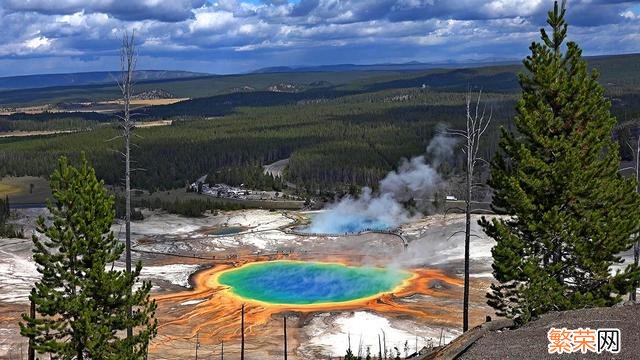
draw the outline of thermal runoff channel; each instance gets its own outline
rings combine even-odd
[[[218,283],[229,287],[231,293],[242,298],[273,304],[307,305],[325,303],[338,303],[374,297],[382,293],[391,292],[402,285],[413,276],[410,272],[397,269],[391,269],[371,267],[356,267],[333,263],[286,261],[253,263],[221,273],[218,277]]]

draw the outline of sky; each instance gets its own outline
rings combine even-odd
[[[135,31],[139,69],[183,70],[221,74],[240,73],[271,66],[305,66],[350,63],[356,64],[397,63],[416,61],[431,63],[516,60],[528,55],[528,45],[539,38],[539,28],[545,25],[546,13],[554,3],[550,0],[95,0],[0,0],[0,76],[111,70],[119,68],[119,47],[124,31]],[[600,0],[568,0],[569,39],[579,42],[586,56],[640,52],[640,1]]]

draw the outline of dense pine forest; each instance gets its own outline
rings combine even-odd
[[[272,189],[278,182],[265,180],[258,167],[291,156],[291,162],[286,174],[287,181],[313,189],[349,184],[374,185],[403,158],[422,154],[438,123],[446,123],[453,126],[464,119],[463,105],[464,94],[415,89],[377,92],[273,106],[240,107],[224,117],[180,116],[169,126],[138,129],[133,157],[141,169],[134,178],[134,186],[152,191],[181,187],[205,174],[233,184],[242,182]],[[30,138],[5,138],[0,140],[1,157],[0,174],[45,176],[52,171],[56,158],[63,154],[75,157],[85,151],[100,177],[113,185],[119,182],[122,164],[117,153],[119,143],[106,141],[117,136],[117,126],[113,124],[87,131]],[[487,94],[497,118],[508,119],[512,111],[514,96],[501,94]]]
[[[139,121],[171,119],[172,125],[137,129],[133,157],[138,170],[133,178],[133,187],[152,191],[179,188],[205,174],[216,181],[278,191],[289,184],[304,192],[313,193],[346,189],[356,186],[373,186],[402,159],[422,154],[439,125],[454,128],[463,125],[465,114],[465,96],[468,90],[484,90],[483,100],[493,112],[492,128],[482,143],[483,157],[490,158],[497,147],[499,126],[511,127],[518,95],[516,73],[522,70],[516,65],[470,69],[393,72],[357,72],[338,85],[339,74],[252,74],[243,79],[239,76],[177,80],[161,83],[177,96],[193,95],[193,87],[222,79],[222,85],[210,86],[203,92],[216,94],[167,105],[149,107],[138,111]],[[75,159],[84,151],[101,178],[109,184],[120,184],[123,165],[118,153],[120,140],[108,141],[119,134],[113,113],[47,113],[39,114],[16,114],[0,117],[0,131],[23,130],[70,130],[74,132],[24,138],[14,137],[0,138],[0,175],[31,175],[46,176],[51,173],[58,157],[65,154]],[[640,115],[640,80],[627,56],[590,59],[593,68],[602,68],[601,80],[621,126],[615,134],[622,136],[630,133],[629,124]],[[291,159],[282,179],[275,179],[262,173],[261,166],[285,158]],[[262,91],[268,82],[297,84],[294,92]],[[253,79],[259,83],[250,91],[225,93],[225,86],[238,85]],[[453,170],[462,164],[462,159],[453,159],[447,164]],[[140,87],[160,86],[155,82]],[[613,72],[614,67],[629,70]]]

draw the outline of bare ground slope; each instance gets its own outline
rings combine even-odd
[[[472,345],[458,359],[470,360],[487,359],[585,359],[640,359],[640,304],[609,308],[598,308],[549,313],[537,320],[529,323],[522,327],[514,330],[493,331],[486,334]],[[599,329],[606,328],[618,328],[621,332],[621,350],[617,355],[606,352],[598,355],[597,353],[552,355],[548,354],[547,349],[548,342],[547,332],[551,327],[572,329],[583,328]]]

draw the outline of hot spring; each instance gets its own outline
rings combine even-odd
[[[382,220],[370,217],[353,214],[334,216],[329,212],[322,212],[311,216],[311,224],[299,230],[300,232],[310,234],[326,234],[331,235],[356,234],[368,231],[383,231],[390,230],[393,226]]]
[[[414,274],[403,270],[372,267],[356,267],[333,263],[289,261],[273,261],[247,264],[241,267],[221,272],[216,279],[219,284],[229,287],[230,293],[244,299],[279,305],[311,305],[325,303],[338,303],[369,298],[401,288]]]
[[[208,235],[221,236],[225,236],[238,234],[248,230],[248,227],[236,226],[215,226],[210,228],[206,228],[203,232]]]

